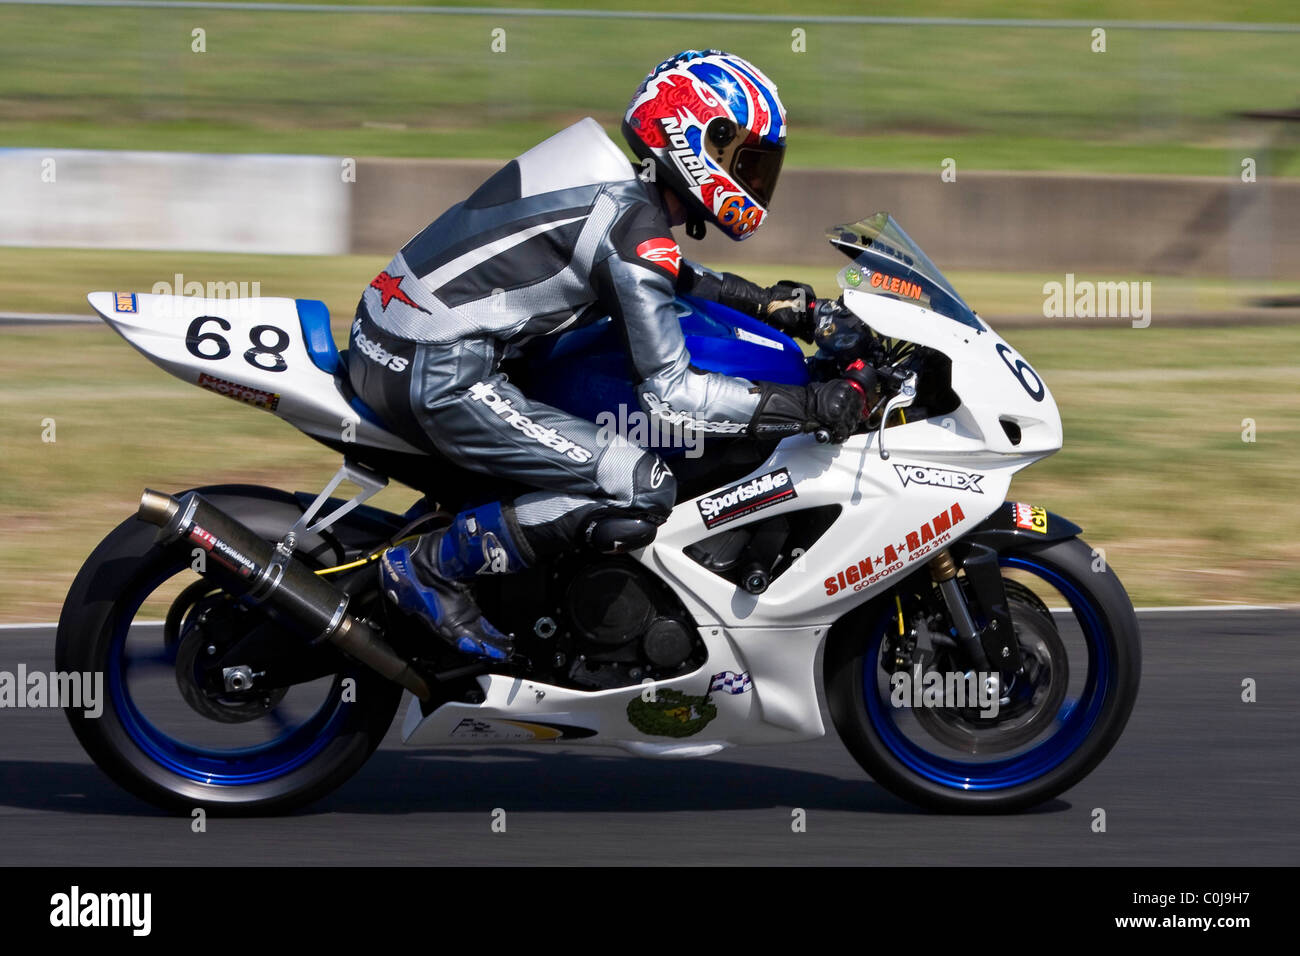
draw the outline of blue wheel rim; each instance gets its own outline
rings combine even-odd
[[[131,623],[146,599],[160,583],[175,573],[174,569],[161,575],[140,589],[124,603],[125,610],[118,615],[110,645],[106,676],[111,700],[123,728],[136,746],[158,765],[184,778],[207,785],[233,787],[254,785],[286,776],[313,759],[336,738],[348,714],[334,686],[325,702],[306,720],[269,741],[249,747],[224,749],[199,747],[174,738],[148,720],[131,697],[127,683],[126,643]]]
[[[863,692],[870,721],[886,747],[907,769],[937,784],[963,791],[996,791],[1015,787],[1047,774],[1078,750],[1095,726],[1115,677],[1109,643],[1098,609],[1074,583],[1051,568],[1025,556],[1001,556],[1000,565],[1026,571],[1050,583],[1066,598],[1082,629],[1088,653],[1088,675],[1078,700],[1063,707],[1056,716],[1057,726],[1048,737],[1021,754],[984,764],[956,761],[925,750],[903,734],[895,721],[894,710],[880,695],[875,676],[881,642],[890,617],[884,615],[875,626],[863,664]]]

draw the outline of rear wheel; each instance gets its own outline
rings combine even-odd
[[[1116,744],[1134,705],[1140,677],[1140,643],[1136,619],[1126,592],[1110,568],[1095,568],[1091,547],[1076,538],[1000,554],[1011,614],[1025,669],[1013,679],[990,684],[979,701],[914,693],[910,689],[928,674],[931,689],[963,668],[953,663],[952,643],[939,633],[932,642],[923,637],[905,667],[910,682],[896,678],[894,635],[899,627],[899,610],[892,593],[836,624],[824,660],[829,703],[835,726],[851,753],[875,780],[902,798],[935,810],[1001,812],[1025,809],[1063,792],[1088,774]],[[979,685],[955,680],[949,689],[973,689]],[[1048,604],[1063,605],[1055,614]]]
[[[280,629],[258,609],[248,607],[190,571],[191,554],[184,543],[165,547],[155,544],[156,528],[132,517],[110,533],[85,563],[66,599],[58,630],[57,657],[59,670],[103,673],[105,695],[102,716],[91,719],[81,709],[65,711],[77,736],[93,760],[121,786],[155,805],[184,812],[198,806],[217,813],[276,813],[302,806],[337,788],[361,766],[384,737],[401,699],[401,688],[327,646],[309,650],[303,638]],[[291,641],[304,647],[297,673],[273,680],[253,674],[251,690],[213,690],[211,660],[259,627],[270,641]],[[255,499],[211,497],[214,503],[273,541],[302,513],[291,497],[269,495]],[[303,559],[314,561],[310,547]]]

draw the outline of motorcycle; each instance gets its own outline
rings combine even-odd
[[[58,622],[57,667],[104,673],[108,701],[99,719],[66,711],[84,749],[118,785],[163,808],[241,814],[282,812],[313,802],[345,782],[379,746],[408,691],[401,740],[412,747],[611,744],[645,757],[701,757],[740,745],[797,743],[824,735],[823,696],[836,733],[869,776],[908,802],[940,811],[1022,811],[1065,791],[1092,771],[1117,742],[1136,700],[1140,668],[1139,629],[1121,581],[1065,517],[1006,498],[1014,474],[1062,447],[1058,408],[1040,374],[976,314],[889,214],[829,230],[829,242],[852,260],[837,275],[841,296],[818,304],[815,354],[764,324],[713,302],[679,299],[679,318],[696,367],[790,385],[847,376],[868,398],[860,428],[840,445],[821,432],[766,442],[710,434],[704,455],[657,448],[679,481],[678,505],[657,531],[629,518],[605,518],[586,547],[516,575],[480,576],[474,591],[488,619],[516,636],[518,655],[501,665],[459,657],[381,594],[376,562],[383,549],[445,523],[459,509],[521,492],[508,475],[469,474],[410,445],[351,394],[323,302],[275,298],[225,300],[95,291],[92,308],[146,358],[188,382],[274,413],[344,457],[339,471],[318,494],[231,483],[171,494],[145,490],[137,512],[104,537],[75,578]],[[588,419],[637,406],[618,331],[608,317],[533,345],[506,368],[529,395]],[[366,503],[393,480],[422,496],[401,515]]]

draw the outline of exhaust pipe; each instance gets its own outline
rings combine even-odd
[[[311,641],[327,640],[347,654],[426,701],[432,696],[427,682],[367,624],[347,611],[349,596],[325,578],[314,573],[292,555],[292,541],[273,545],[193,491],[179,498],[151,490],[144,491],[137,514],[140,519],[159,527],[158,541],[168,543],[188,539],[208,554],[205,576],[216,576],[225,587],[280,612]]]

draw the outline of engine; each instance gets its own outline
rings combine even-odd
[[[708,657],[691,618],[674,594],[648,570],[628,558],[588,558],[506,579],[496,600],[480,595],[490,619],[508,621],[521,647],[540,675],[548,672],[553,683],[590,689],[601,689],[635,685],[647,679],[659,680],[697,669]],[[489,606],[500,608],[494,618]]]

